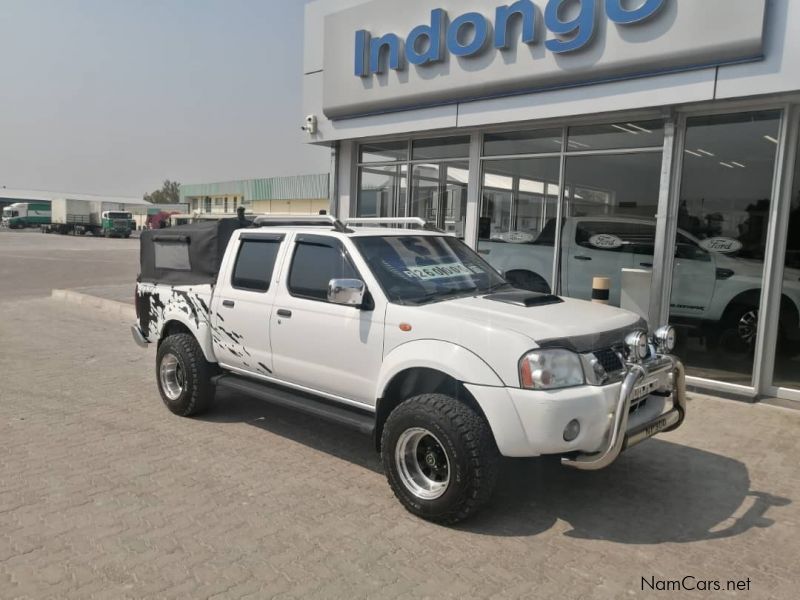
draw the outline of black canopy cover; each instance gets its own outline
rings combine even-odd
[[[227,245],[234,231],[246,225],[237,219],[231,218],[201,222],[169,228],[143,231],[141,235],[140,252],[140,282],[163,283],[174,285],[190,285],[215,283]]]

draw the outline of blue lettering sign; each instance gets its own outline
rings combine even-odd
[[[495,32],[494,47],[500,49],[506,49],[510,47],[511,43],[508,37],[508,29],[510,21],[515,15],[519,15],[522,20],[522,42],[529,44],[535,43],[536,17],[535,6],[531,0],[520,0],[509,6],[501,6],[496,9]]]
[[[436,9],[431,12],[431,21],[430,25],[421,25],[414,28],[410,33],[406,41],[406,56],[410,64],[421,65],[443,60],[442,46],[442,34],[444,27],[446,12],[441,9]],[[421,42],[427,45],[427,50],[423,51],[419,48]]]
[[[369,31],[363,30],[356,31],[354,70],[356,76],[365,77],[386,72],[387,68],[398,71],[405,68],[405,61],[418,67],[445,60],[445,51],[457,57],[465,58],[479,54],[486,48],[493,26],[486,17],[476,12],[469,12],[457,17],[448,23],[448,15],[442,8],[431,11],[430,24],[423,24],[413,28],[405,40],[392,32],[374,39]],[[598,28],[597,2],[593,0],[548,0],[544,12],[544,26],[554,37],[545,40],[545,48],[554,53],[565,53],[580,50],[591,42]],[[519,21],[521,26],[520,42],[531,45],[536,43],[537,10],[533,0],[518,0],[510,4],[498,7],[496,11],[492,46],[502,52],[512,47],[513,42],[508,32],[515,21]],[[640,23],[653,17],[666,4],[666,0],[641,0],[639,8],[629,8],[624,0],[604,0],[605,15],[613,23],[624,26]],[[563,19],[565,13],[573,17]]]
[[[479,13],[471,12],[460,16],[452,21],[447,32],[447,48],[450,53],[456,56],[469,56],[477,53],[482,49],[488,36],[488,24],[486,18]],[[470,29],[472,33],[472,41],[462,44],[463,38],[468,37]]]
[[[645,0],[642,6],[637,9],[627,9],[622,6],[623,0],[605,0],[606,12],[610,20],[618,24],[633,24],[649,18],[661,9],[665,5],[665,0]]]
[[[593,0],[586,1],[579,0],[579,13],[573,20],[561,21],[560,16],[561,10],[564,5],[574,3],[574,0],[550,0],[545,11],[545,24],[548,30],[560,36],[572,36],[567,40],[557,38],[545,41],[546,48],[555,53],[561,53],[573,51],[582,48],[593,38],[596,23],[595,18],[595,4]]]

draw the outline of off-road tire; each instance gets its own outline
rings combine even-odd
[[[438,523],[450,525],[466,519],[480,509],[490,498],[496,482],[499,454],[488,424],[485,419],[468,406],[451,397],[441,394],[424,394],[409,398],[392,411],[384,426],[381,441],[381,451],[384,470],[393,492],[406,509],[416,516]],[[421,499],[410,491],[404,483],[395,458],[395,452],[400,436],[410,428],[423,428],[432,433],[441,443],[448,457],[450,476],[448,486],[443,495],[433,500]]]
[[[156,378],[160,394],[164,403],[170,411],[179,416],[187,417],[200,414],[208,410],[214,399],[215,389],[210,379],[214,372],[214,365],[206,361],[201,349],[195,338],[191,334],[181,333],[171,335],[162,341],[158,349],[156,360]],[[165,392],[162,385],[162,379],[160,373],[162,362],[169,355],[174,356],[183,371],[184,383],[180,396],[173,400]]]

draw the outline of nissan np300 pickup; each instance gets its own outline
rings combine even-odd
[[[648,326],[638,315],[610,306],[517,289],[459,239],[438,231],[397,227],[412,220],[395,220],[394,227],[358,227],[326,217],[261,218],[250,224],[230,219],[143,233],[133,336],[140,345],[156,344],[156,377],[163,402],[175,415],[193,416],[209,408],[218,387],[249,395],[343,424],[374,436],[390,486],[402,504],[416,516],[452,524],[473,514],[492,494],[499,457],[559,456],[567,467],[596,471],[613,463],[624,450],[656,434],[679,428],[686,414],[684,367],[673,354],[675,331],[667,325],[648,335]]]

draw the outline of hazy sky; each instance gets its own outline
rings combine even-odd
[[[191,183],[328,171],[329,151],[303,144],[301,133],[303,0],[0,0],[0,187],[139,196],[158,187],[165,178]]]

